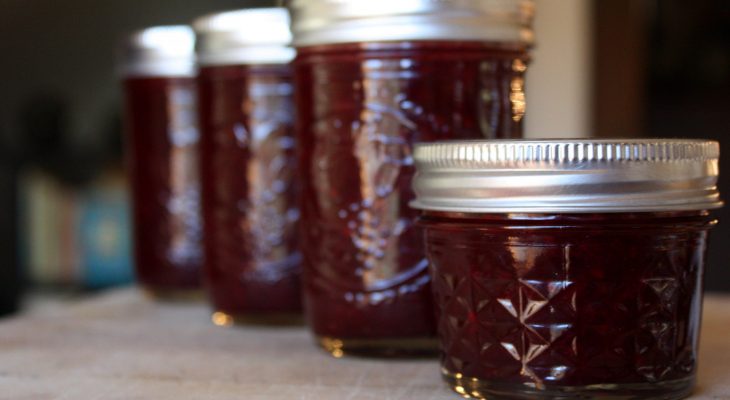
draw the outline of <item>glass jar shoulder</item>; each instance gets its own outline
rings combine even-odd
[[[706,229],[713,225],[717,222],[708,211],[652,212],[600,213],[478,213],[425,211],[419,219],[419,225],[431,228],[508,230],[517,229],[556,230],[614,230],[661,229]]]
[[[394,41],[390,42],[371,42],[332,44],[303,47],[298,49],[295,64],[323,62],[377,58],[389,59],[406,58],[431,59],[435,60],[452,58],[469,59],[502,58],[507,59],[522,58],[527,61],[528,47],[523,44],[515,43],[464,41]]]

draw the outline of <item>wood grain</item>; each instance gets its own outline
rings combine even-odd
[[[126,289],[112,292],[68,306],[47,308],[0,323],[0,400],[150,399],[161,400],[199,399],[402,400],[408,399],[433,400],[460,398],[444,387],[440,379],[437,360],[391,360],[385,361],[349,358],[334,359],[316,348],[305,328],[219,328],[210,324],[207,307],[197,304],[161,304],[147,300],[138,290]],[[697,399],[730,398],[730,297],[707,297]]]

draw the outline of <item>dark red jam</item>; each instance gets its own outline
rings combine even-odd
[[[458,392],[474,396],[507,393],[516,398],[543,393],[556,395],[577,387],[588,388],[597,395],[657,396],[665,394],[686,395],[691,389],[696,370],[698,332],[701,314],[702,279],[707,233],[713,222],[705,212],[585,214],[473,214],[425,212],[420,224],[425,227],[427,252],[431,262],[444,374]]]
[[[182,77],[135,77],[124,80],[126,108],[126,125],[129,155],[128,163],[131,182],[134,223],[133,238],[137,279],[146,288],[159,294],[199,289],[202,258],[201,228],[199,202],[200,198],[197,145],[199,137],[196,120],[195,87],[194,79]]]
[[[521,137],[524,108],[523,77],[527,60],[525,49],[470,42],[394,42],[384,43],[329,45],[301,48],[295,61],[297,92],[297,122],[302,190],[302,249],[304,257],[306,302],[308,319],[317,336],[343,339],[383,339],[429,337],[435,333],[427,267],[421,233],[412,223],[418,213],[407,206],[413,195],[410,186],[414,171],[411,145],[416,142],[450,139],[502,138]]]
[[[300,265],[301,256],[297,249],[296,227],[299,216],[295,176],[295,140],[293,136],[293,87],[290,67],[286,65],[261,65],[257,66],[213,66],[201,68],[198,80],[199,85],[203,203],[206,260],[204,269],[207,289],[214,309],[235,317],[301,313]]]

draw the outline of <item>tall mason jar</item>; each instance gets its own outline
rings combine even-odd
[[[289,13],[283,8],[264,8],[224,12],[200,18],[193,24],[197,34],[198,80],[200,107],[202,183],[206,259],[204,274],[208,294],[214,310],[212,321],[219,326],[239,322],[288,323],[301,318],[300,257],[297,247],[296,229],[299,216],[296,200],[297,188],[295,178],[295,141],[293,131],[293,85],[290,64],[295,52],[290,46]]]
[[[302,191],[301,247],[303,254],[305,302],[307,318],[321,346],[336,356],[348,353],[375,355],[414,354],[433,351],[435,326],[429,286],[428,263],[425,256],[420,229],[414,226],[415,212],[407,207],[413,196],[410,184],[413,173],[412,144],[437,140],[521,137],[525,110],[524,79],[532,37],[533,2],[516,0],[451,0],[435,1],[351,0],[291,0],[292,28],[297,55],[295,63],[297,130]]]
[[[124,119],[128,169],[132,192],[134,258],[138,282],[150,293],[160,298],[175,299],[199,296],[202,258],[199,173],[197,146],[199,136],[197,126],[194,65],[194,33],[188,26],[161,26],[140,30],[127,37],[121,50],[120,74],[124,88],[125,114]]]

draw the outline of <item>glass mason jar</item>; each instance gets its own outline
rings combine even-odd
[[[416,213],[407,207],[412,197],[410,182],[413,171],[411,148],[415,142],[449,139],[521,137],[525,103],[523,86],[531,35],[532,2],[515,0],[431,1],[354,0],[346,2],[335,0],[295,0],[291,1],[293,40],[298,53],[295,62],[297,129],[302,190],[301,246],[304,258],[305,307],[309,322],[321,346],[336,356],[349,353],[394,355],[435,351],[435,330],[425,255],[419,230],[413,223]]]
[[[651,398],[672,399],[687,396],[694,385],[702,299],[702,280],[708,231],[715,223],[707,211],[721,206],[717,189],[719,144],[711,141],[646,139],[642,140],[586,140],[446,142],[416,147],[415,157],[418,172],[413,184],[418,197],[411,205],[423,211],[419,224],[425,228],[426,248],[431,263],[444,377],[455,392],[477,398]]]
[[[120,73],[123,81],[125,104],[125,133],[127,145],[127,162],[132,192],[133,220],[133,239],[137,280],[152,294],[164,298],[188,297],[200,292],[200,272],[202,261],[202,233],[199,205],[200,196],[197,145],[199,136],[197,127],[194,70],[194,34],[188,26],[150,27],[130,35],[124,43]]]
[[[297,247],[296,227],[299,216],[295,175],[295,139],[293,133],[293,85],[290,64],[295,52],[290,46],[289,20],[287,11],[282,8],[263,8],[220,13],[201,18],[193,23],[198,37],[197,48],[199,70],[198,79],[200,106],[201,152],[206,261],[204,269],[206,287],[214,310],[213,322],[219,325],[228,325],[236,321],[287,323],[301,318],[300,257]]]

